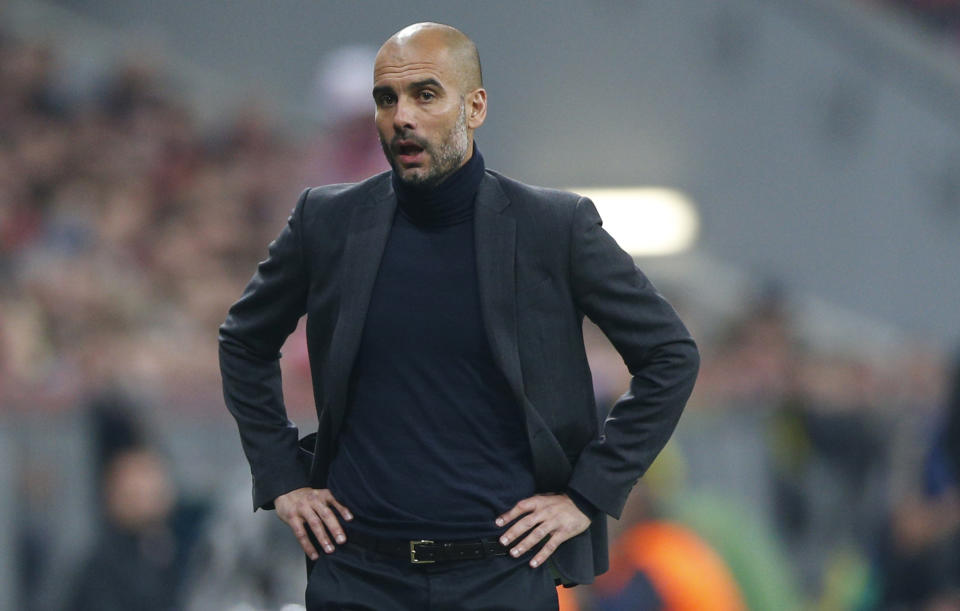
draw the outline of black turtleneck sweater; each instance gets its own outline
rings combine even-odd
[[[393,178],[398,207],[373,289],[359,350],[352,372],[348,414],[328,479],[328,487],[356,516],[347,526],[371,535],[407,539],[451,539],[492,536],[500,533],[493,519],[535,491],[522,414],[491,354],[482,319],[477,281],[473,218],[475,194],[484,173],[484,162],[476,148],[470,160],[434,189],[414,188]]]

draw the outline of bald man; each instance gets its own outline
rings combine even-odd
[[[698,365],[696,346],[674,311],[604,230],[592,202],[573,194],[527,186],[486,169],[473,137],[486,118],[487,102],[476,45],[461,32],[444,24],[422,23],[403,28],[384,43],[375,60],[372,90],[380,142],[392,170],[359,183],[307,189],[220,330],[220,357],[226,403],[237,422],[254,481],[254,508],[273,508],[294,533],[308,557],[307,609],[552,609],[557,607],[556,584],[588,583],[607,568],[606,515],[620,516],[627,494],[669,438],[692,389]],[[279,349],[304,313],[318,418],[318,431],[298,442],[296,428],[287,420],[280,388]],[[607,334],[633,375],[630,390],[618,401],[600,430],[580,328],[585,313]]]

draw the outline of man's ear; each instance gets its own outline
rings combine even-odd
[[[468,94],[466,99],[467,125],[469,129],[474,130],[479,127],[484,123],[487,111],[487,94],[484,88],[479,88]]]

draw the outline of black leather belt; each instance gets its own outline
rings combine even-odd
[[[479,559],[507,555],[509,548],[504,547],[496,538],[450,541],[383,539],[353,532],[348,534],[347,542],[387,556],[407,559],[412,564],[432,564],[460,560]]]

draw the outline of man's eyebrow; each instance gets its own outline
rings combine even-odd
[[[441,83],[433,77],[410,83],[406,88],[409,90],[417,90],[432,86],[438,89],[442,90],[444,89]],[[394,88],[387,85],[381,85],[373,88],[372,94],[375,99],[382,95],[395,93]]]
[[[414,89],[420,89],[429,86],[433,86],[439,89],[444,89],[440,82],[433,78],[429,78],[423,80],[417,81],[411,84],[409,88]]]

